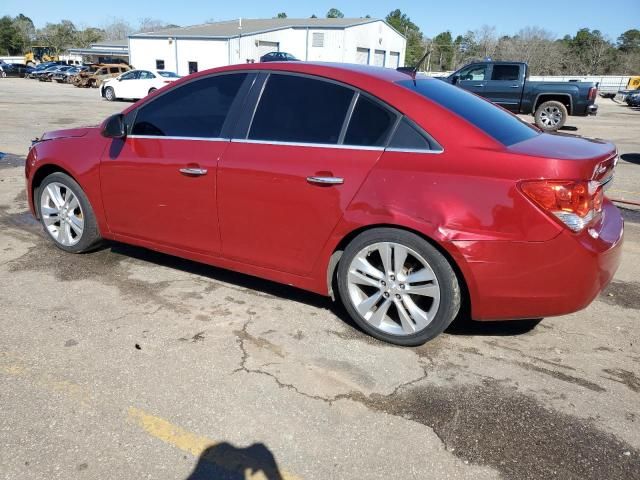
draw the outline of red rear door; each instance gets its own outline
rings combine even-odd
[[[300,275],[310,274],[329,236],[384,149],[384,143],[396,120],[396,114],[378,103],[346,86],[312,77],[279,73],[269,75],[250,125],[246,126],[244,138],[232,140],[219,166],[218,180],[219,188],[218,194],[223,256],[248,263]]]

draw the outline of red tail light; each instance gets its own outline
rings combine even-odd
[[[546,180],[537,180],[521,182],[521,190],[540,207],[547,212],[552,214],[574,232],[579,232],[598,218],[602,210],[603,198],[603,189],[601,183],[594,181]]]
[[[594,100],[596,99],[597,91],[597,87],[591,87],[588,94],[588,99],[589,101]]]

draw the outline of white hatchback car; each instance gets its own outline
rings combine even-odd
[[[152,92],[180,78],[176,73],[167,71],[149,70],[130,70],[117,77],[108,80],[102,83],[100,90],[101,96],[110,101],[113,101],[121,98],[128,99],[139,99],[143,98]]]

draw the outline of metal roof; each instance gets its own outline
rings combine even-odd
[[[131,34],[129,38],[162,37],[160,38],[173,37],[230,38],[242,35],[254,34],[290,28],[335,28],[340,29],[384,20],[369,18],[307,18],[303,19],[279,18],[271,19],[237,19],[192,26],[163,29],[151,32]]]

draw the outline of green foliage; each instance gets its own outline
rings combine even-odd
[[[283,19],[287,18],[287,14],[285,12],[281,12],[279,13],[278,13],[276,18]]]
[[[24,41],[19,30],[14,23],[14,19],[8,16],[4,16],[0,18],[0,54],[5,55],[19,55],[24,47]]]
[[[631,29],[623,33],[618,37],[617,42],[618,49],[626,53],[636,52],[640,52],[640,30],[636,29]]]
[[[326,17],[327,18],[344,18],[344,14],[339,10],[336,8],[332,8],[327,12]]]
[[[397,9],[388,14],[385,20],[400,33],[406,37],[407,42],[405,60],[405,66],[414,66],[424,54],[425,50],[422,33],[417,25],[411,21],[409,17]]]

